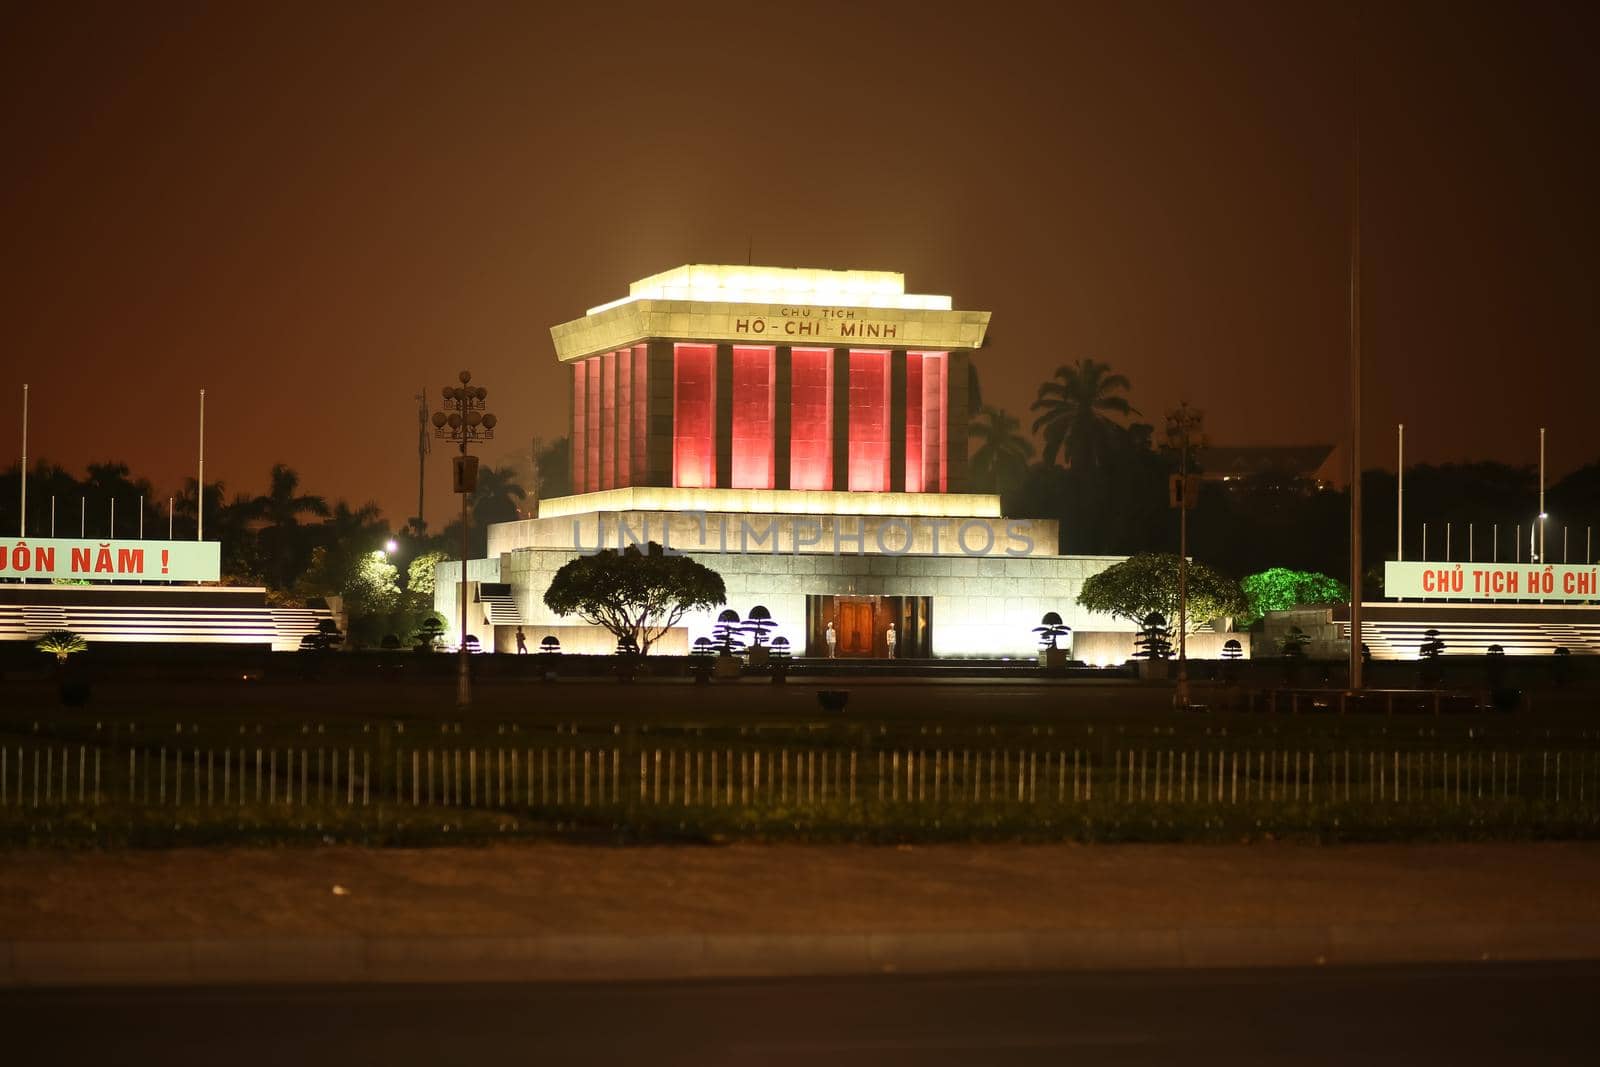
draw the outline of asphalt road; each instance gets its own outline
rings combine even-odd
[[[1591,1010],[1600,992],[1600,965],[1483,965],[1455,967],[913,977],[638,984],[34,991],[0,993],[0,1045],[9,1064],[382,1064],[674,1064],[847,1065],[864,1064],[1403,1064],[1588,1064],[1596,1061]]]

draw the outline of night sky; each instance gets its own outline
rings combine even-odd
[[[207,477],[259,493],[275,460],[297,467],[313,492],[380,502],[397,525],[415,509],[416,394],[471,368],[502,420],[489,460],[565,431],[566,388],[547,329],[626,292],[628,281],[689,261],[902,270],[909,288],[995,312],[990,344],[979,357],[987,398],[1019,414],[1055,365],[1092,356],[1131,376],[1134,402],[1152,422],[1182,397],[1205,409],[1216,444],[1329,442],[1343,432],[1354,71],[1360,70],[1368,462],[1393,464],[1394,422],[1406,421],[1409,459],[1536,461],[1537,427],[1549,426],[1552,474],[1600,459],[1596,314],[1595,16],[1589,5],[1369,5],[1358,34],[1352,8],[1270,4],[938,5],[518,5],[8,4],[0,51],[0,208],[5,240],[0,316],[7,384],[0,423],[5,463],[15,458],[22,381],[33,385],[32,453],[72,466],[114,456],[172,492],[194,469],[196,391],[208,388]],[[448,515],[448,460],[430,458],[429,519]]]

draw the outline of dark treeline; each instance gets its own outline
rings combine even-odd
[[[1055,519],[1060,523],[1062,551],[1078,554],[1125,554],[1178,550],[1178,513],[1169,506],[1169,477],[1177,471],[1181,451],[1130,403],[1131,383],[1103,364],[1087,360],[1062,367],[1037,391],[1031,437],[1014,415],[975,402],[969,443],[974,489],[1001,493],[1005,512],[1013,517]],[[1190,554],[1234,578],[1280,566],[1344,577],[1348,573],[1349,491],[1320,486],[1299,471],[1265,472],[1228,483],[1205,481],[1197,506],[1190,513]],[[1479,561],[1491,558],[1497,523],[1499,559],[1529,559],[1529,538],[1539,510],[1537,468],[1478,461],[1458,464],[1409,466],[1405,474],[1405,559],[1423,559],[1423,523],[1427,524],[1426,558],[1445,559],[1447,527],[1450,559],[1465,560],[1469,550]],[[1590,546],[1589,529],[1600,538],[1600,463],[1600,459],[1546,487],[1546,558],[1582,562],[1600,558],[1600,540]],[[1366,596],[1381,595],[1382,562],[1396,557],[1396,475],[1370,469],[1363,474],[1363,548]]]
[[[1169,505],[1169,476],[1178,469],[1179,450],[1130,402],[1131,383],[1103,364],[1087,360],[1061,367],[1039,390],[1028,429],[1016,416],[983,404],[975,375],[969,453],[974,491],[1001,493],[1006,515],[1059,521],[1062,552],[1115,555],[1177,551],[1178,515]],[[220,482],[209,483],[205,496],[205,537],[222,543],[224,577],[231,583],[264,585],[285,601],[372,589],[375,580],[360,564],[392,537],[400,546],[390,557],[403,593],[431,598],[431,559],[460,557],[460,519],[433,531],[412,520],[394,526],[373,503],[354,505],[304,491],[294,470],[277,465],[260,493],[232,492]],[[1274,567],[1347,574],[1349,492],[1318,485],[1297,471],[1262,472],[1230,483],[1206,482],[1190,518],[1191,555],[1236,578]],[[1423,558],[1423,523],[1427,524],[1426,558],[1445,559],[1447,528],[1450,559],[1483,559],[1495,550],[1497,524],[1499,559],[1527,559],[1538,506],[1537,468],[1479,461],[1407,467],[1405,503],[1405,559]],[[90,464],[81,476],[42,460],[28,472],[28,537],[49,536],[53,498],[56,536],[103,538],[118,537],[148,537],[195,535],[195,480],[173,494],[162,493],[118,462]],[[470,553],[484,555],[486,526],[534,514],[536,498],[569,493],[568,442],[560,437],[539,447],[518,466],[484,467],[471,505]],[[1546,556],[1553,562],[1600,559],[1600,485],[1599,459],[1546,487]],[[1382,562],[1396,554],[1396,476],[1369,469],[1363,477],[1366,595],[1381,595]],[[0,474],[0,536],[17,536],[19,470],[15,464]]]

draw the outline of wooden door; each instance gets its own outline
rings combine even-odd
[[[869,656],[873,655],[875,626],[873,603],[869,600],[841,599],[839,603],[838,654],[848,656]]]

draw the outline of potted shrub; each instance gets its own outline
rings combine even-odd
[[[1039,636],[1041,646],[1039,657],[1040,665],[1050,670],[1065,669],[1069,658],[1069,649],[1058,644],[1061,639],[1070,637],[1071,628],[1065,625],[1060,615],[1052,611],[1045,614],[1041,619],[1040,625],[1033,628],[1033,632]]]
[[[1167,625],[1165,617],[1156,611],[1145,616],[1135,644],[1134,658],[1139,660],[1139,676],[1146,680],[1170,678],[1170,660],[1173,654],[1172,631]]]
[[[714,630],[715,642],[719,649],[714,674],[721,679],[737,679],[743,670],[739,655],[745,649],[741,635],[743,624],[737,611],[725,608],[719,615]]]
[[[763,642],[767,631],[776,625],[768,608],[758,604],[752,607],[743,624],[744,630],[749,633],[751,638],[748,654],[750,666],[759,668],[768,666],[770,658],[770,649]]]

